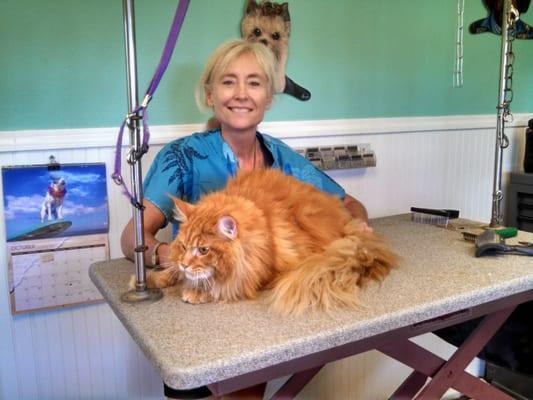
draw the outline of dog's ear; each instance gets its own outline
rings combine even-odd
[[[281,14],[284,21],[285,22],[290,22],[290,15],[288,7],[288,2],[287,4],[286,2],[281,4],[282,14]]]
[[[246,2],[245,9],[245,14],[251,14],[255,12],[255,11],[258,7],[258,5],[255,0],[249,0]]]

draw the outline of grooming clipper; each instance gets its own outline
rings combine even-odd
[[[500,236],[494,230],[485,230],[482,234],[478,235],[475,242],[476,248],[475,256],[478,257],[489,255],[508,254],[513,254],[533,256],[533,248],[524,246],[510,245],[506,245]]]

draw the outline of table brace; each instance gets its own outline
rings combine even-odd
[[[447,361],[407,339],[402,339],[379,345],[377,350],[407,365],[415,370],[394,393],[390,398],[395,400],[404,399],[415,399],[420,400],[441,398],[450,387],[472,398],[489,398],[495,400],[513,400],[513,398],[495,387],[465,372],[467,365],[480,353],[483,348],[498,330],[515,308],[514,306],[493,313],[485,317],[467,339]],[[428,377],[433,378],[425,387],[424,385]]]

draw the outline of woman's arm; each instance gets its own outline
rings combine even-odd
[[[147,249],[144,254],[145,265],[153,265],[153,250],[159,242],[155,237],[156,233],[161,229],[165,222],[164,214],[154,205],[149,201],[145,199],[144,204],[145,208],[143,213],[144,227],[144,239]],[[135,257],[135,241],[133,225],[133,219],[131,219],[124,228],[121,237],[121,248],[125,257],[133,261]],[[158,259],[159,263],[166,261],[168,257],[169,246],[166,242],[158,246],[156,259]]]

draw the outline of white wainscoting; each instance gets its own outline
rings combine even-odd
[[[293,147],[344,144],[370,143],[377,156],[377,168],[331,171],[330,175],[367,206],[370,216],[375,217],[408,212],[410,206],[459,209],[463,217],[485,221],[490,220],[496,117],[484,115],[469,116],[278,122],[264,123],[260,129],[284,140]],[[161,380],[107,305],[101,304],[18,316],[14,317],[10,314],[6,265],[6,253],[3,249],[0,253],[0,327],[0,399],[159,399],[163,397]],[[44,164],[52,154],[59,163],[106,162],[109,176],[113,169],[117,128],[96,128],[0,132],[0,165]],[[336,398],[383,399],[409,373],[408,369],[376,352],[370,352],[328,365],[303,391],[298,399],[331,399],[333,393]],[[108,186],[108,195],[110,214],[110,248],[112,258],[121,257],[119,238],[121,230],[131,215],[130,205],[110,179]],[[521,170],[524,145],[524,130],[527,120],[526,115],[516,115],[514,123],[506,129],[511,145],[504,153],[504,183],[508,172]],[[144,172],[161,145],[175,138],[202,129],[201,125],[152,126],[151,149],[143,159]],[[5,248],[5,228],[3,218],[0,228],[0,239]],[[123,175],[129,183],[129,169],[123,161]],[[443,353],[450,351],[442,346]]]

